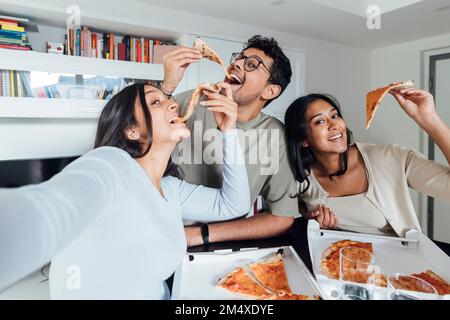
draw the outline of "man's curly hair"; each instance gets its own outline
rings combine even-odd
[[[262,51],[274,61],[270,69],[271,73],[271,77],[268,79],[269,83],[279,85],[281,88],[280,96],[282,94],[290,82],[292,74],[291,64],[287,56],[285,55],[275,39],[273,38],[264,37],[260,35],[255,35],[248,40],[244,45],[244,50],[251,48],[258,49]],[[267,101],[266,106],[270,103],[274,99]]]

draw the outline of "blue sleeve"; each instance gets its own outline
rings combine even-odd
[[[48,261],[82,232],[97,215],[119,195],[120,190],[124,190],[125,181],[123,175],[127,160],[122,152],[111,148],[100,148],[89,153],[73,162],[61,172],[48,181],[40,184],[13,189],[0,189],[0,291],[16,281],[36,270]]]
[[[182,216],[185,219],[200,221],[216,221],[227,220],[247,214],[251,208],[250,193],[250,189],[245,164],[244,156],[240,146],[238,136],[235,129],[223,134],[223,153],[224,157],[223,184],[221,189],[216,189],[195,185],[179,180],[178,192]]]

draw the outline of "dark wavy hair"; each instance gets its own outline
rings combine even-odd
[[[140,158],[146,155],[150,150],[152,142],[152,123],[151,114],[146,102],[144,89],[146,84],[142,82],[127,86],[110,99],[103,109],[99,118],[96,135],[94,148],[105,146],[117,147],[127,152],[133,158]],[[146,139],[145,143],[139,142],[135,140],[129,140],[126,135],[126,130],[138,126],[135,109],[137,99],[139,101],[138,105],[144,114],[145,124],[147,131]],[[164,176],[169,175],[179,177],[180,173],[177,166],[170,159],[165,171]]]
[[[258,49],[262,51],[274,61],[270,69],[271,75],[268,81],[269,83],[278,85],[282,88],[279,97],[284,91],[290,82],[292,74],[291,64],[287,56],[285,55],[275,39],[273,38],[262,37],[261,35],[255,35],[248,40],[244,45],[244,50],[251,48]],[[266,106],[272,101],[277,98],[273,98],[275,99],[268,100],[265,105]]]
[[[313,150],[309,147],[302,146],[302,142],[307,138],[307,132],[308,124],[305,115],[310,104],[317,100],[323,100],[330,104],[333,108],[337,110],[339,117],[343,118],[340,106],[337,100],[330,95],[314,93],[296,99],[288,108],[285,115],[285,132],[287,145],[288,157],[295,179],[301,183],[306,181],[306,187],[298,191],[300,195],[306,192],[310,185],[309,176],[312,168],[316,161]],[[347,151],[341,154],[341,169],[338,171],[329,175],[329,178],[332,180],[334,176],[339,176],[345,173],[348,167],[348,147]],[[353,136],[351,130],[347,128],[347,145],[352,144]]]

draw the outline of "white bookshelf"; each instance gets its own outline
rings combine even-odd
[[[3,138],[0,142],[0,160],[38,159],[77,156],[85,153],[93,147],[98,117],[107,101],[95,99],[73,99],[29,97],[0,97],[0,134]],[[90,75],[98,76],[148,80],[163,80],[163,66],[161,65],[63,55],[0,49],[0,69],[26,71],[36,71],[52,73]]]
[[[64,119],[85,119],[98,118],[102,109],[106,102],[105,100],[83,99],[62,99],[19,97],[0,97],[0,118],[46,118],[51,119],[55,118]]]
[[[106,76],[123,77],[136,79],[163,80],[163,66],[158,64],[152,64],[95,58],[43,53],[32,51],[24,51],[5,49],[0,49],[0,69],[7,69],[25,71],[39,71],[53,73],[85,74]]]
[[[163,66],[158,64],[151,64],[123,61],[43,53],[31,51],[29,52],[4,49],[0,49],[0,69],[27,71],[39,71],[53,73],[109,76],[114,77],[151,80],[163,80]],[[50,98],[16,97],[0,97],[0,118],[97,118],[106,102],[105,100],[87,99],[66,99]]]

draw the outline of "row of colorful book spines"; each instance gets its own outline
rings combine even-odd
[[[27,46],[30,44],[25,40],[8,39],[0,37],[0,44],[9,44],[14,45]]]
[[[90,31],[86,28],[82,30],[81,28],[70,28],[66,36],[65,47],[66,45],[65,53],[69,55],[102,58],[114,60],[118,60],[149,63],[153,63],[153,47],[162,43],[158,40],[154,40],[143,38],[137,38],[129,36],[124,36],[121,43],[115,43],[116,36],[113,34],[105,34],[101,35]]]
[[[0,29],[0,35],[5,36],[3,37],[20,38],[26,38],[27,34],[26,32],[22,32],[10,30]]]
[[[21,45],[23,44],[16,44],[4,43],[0,42],[0,48],[7,49],[11,49],[27,51],[31,50],[31,48],[29,44]]]
[[[0,79],[1,77],[0,86],[0,90],[1,96],[20,97],[32,97],[31,87],[29,85],[29,73],[23,71],[5,70],[0,70]]]
[[[22,33],[25,32],[25,28],[17,25],[11,25],[1,21],[3,20],[0,20],[0,30],[4,30],[18,32]]]

